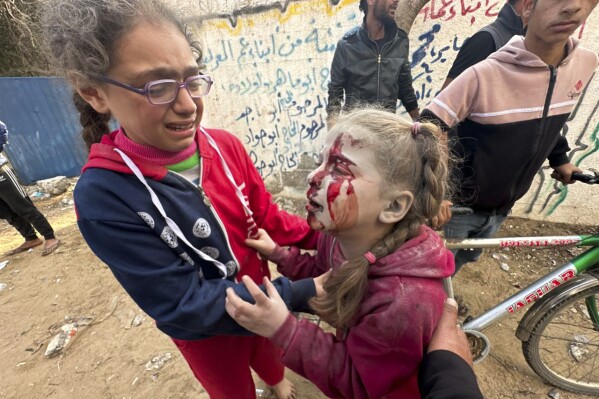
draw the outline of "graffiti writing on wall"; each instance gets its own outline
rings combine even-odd
[[[327,86],[329,81],[330,66],[337,42],[348,30],[361,23],[363,14],[358,10],[358,0],[273,1],[269,0],[211,0],[201,2],[203,9],[199,16],[189,19],[201,23],[200,33],[204,40],[206,72],[213,76],[215,84],[206,112],[211,122],[232,131],[242,139],[256,167],[265,179],[296,169],[303,154],[314,156],[319,150],[326,127]],[[503,1],[481,0],[431,0],[420,12],[410,35],[411,62],[413,85],[421,110],[437,94],[455,57],[469,35],[494,20],[503,5]],[[588,99],[582,98],[565,129],[571,141],[573,132],[577,134],[571,155],[574,163],[582,165],[597,151],[597,106],[589,112]],[[562,203],[568,191],[554,185],[547,169],[539,173],[539,183],[533,187],[533,198],[527,211],[551,213]],[[586,36],[590,25],[586,24],[576,33],[578,37]],[[583,127],[578,126],[582,117],[587,122]],[[397,112],[405,112],[399,103]]]
[[[282,2],[262,3],[250,8],[243,8],[218,12],[213,10],[203,17],[202,33],[205,41],[205,62],[207,70],[214,77],[218,108],[208,109],[209,114],[222,120],[220,109],[228,109],[227,127],[243,139],[256,166],[264,178],[295,168],[302,153],[312,155],[319,150],[320,140],[326,129],[327,86],[329,79],[330,65],[338,40],[351,28],[361,23],[362,14],[358,9],[356,1],[321,1],[306,2]],[[449,42],[443,39],[444,27],[441,22],[435,22],[413,39],[412,72],[415,92],[422,106],[435,96],[440,88],[439,77],[445,72],[463,43],[464,39],[454,35]],[[421,12],[423,20],[434,19],[444,11],[431,3],[430,10]],[[488,5],[484,10],[478,6],[479,13],[492,12],[494,8]],[[451,15],[453,9],[446,0],[443,5]],[[469,10],[465,15],[469,16],[477,10]],[[399,103],[399,112],[405,112]]]
[[[461,17],[468,17],[470,24],[474,24],[478,15],[483,11],[485,17],[494,18],[498,15],[499,11],[503,4],[499,1],[486,0],[484,1],[462,0],[430,0],[430,2],[421,9],[420,14],[424,16],[424,22],[427,22],[428,20],[449,21],[453,20],[456,16]]]

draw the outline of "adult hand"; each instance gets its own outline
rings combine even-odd
[[[454,204],[447,200],[443,200],[438,214],[431,219],[431,227],[436,230],[440,229],[444,225],[451,219],[452,215],[450,207]]]
[[[435,330],[427,350],[427,353],[437,350],[445,350],[450,351],[458,355],[472,367],[473,362],[468,341],[464,332],[457,325],[458,307],[455,300],[449,298],[445,300],[443,312]]]
[[[327,294],[326,293],[324,289],[324,285],[326,282],[330,277],[332,270],[330,270],[325,273],[313,279],[316,287],[316,297],[323,297]]]
[[[258,229],[257,237],[252,238],[247,238],[245,241],[246,245],[258,251],[262,255],[266,257],[270,256],[276,248],[276,244],[271,238],[266,231],[262,229]]]
[[[240,325],[250,331],[262,336],[269,338],[277,331],[284,322],[289,314],[287,307],[272,283],[265,277],[263,281],[268,296],[262,292],[258,286],[247,276],[243,276],[242,281],[256,302],[255,306],[246,302],[236,295],[232,288],[227,288],[227,294],[225,302],[225,307],[228,314]]]
[[[579,168],[570,163],[568,163],[555,167],[553,173],[552,171],[551,177],[559,181],[564,184],[570,184],[576,182],[573,180],[571,178],[572,173],[575,172],[582,173],[583,171]]]

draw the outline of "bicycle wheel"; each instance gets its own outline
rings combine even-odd
[[[599,302],[599,286],[593,286],[565,299],[553,307],[548,313],[543,316],[533,328],[530,338],[522,343],[522,347],[525,359],[532,369],[541,377],[551,384],[568,391],[590,395],[599,395],[599,332],[594,327],[587,309],[585,298],[589,297],[596,298]]]

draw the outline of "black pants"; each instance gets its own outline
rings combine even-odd
[[[33,240],[37,238],[34,228],[46,239],[53,239],[55,238],[53,229],[45,217],[35,206],[18,182],[16,176],[11,168],[5,165],[0,168],[0,219],[6,219],[8,223],[15,227],[22,236],[27,240]]]

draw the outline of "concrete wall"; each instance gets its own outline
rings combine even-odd
[[[205,125],[229,129],[242,139],[256,166],[273,192],[303,202],[306,187],[305,177],[326,133],[325,114],[329,69],[336,43],[345,31],[360,23],[362,19],[357,0],[274,1],[270,0],[172,0],[186,9],[188,20],[196,29],[204,44],[207,71],[215,80],[214,89],[206,100]],[[478,29],[494,20],[504,1],[487,0],[431,0],[420,13],[410,34],[414,85],[422,108],[436,95],[462,43]],[[595,224],[599,219],[599,211],[593,208],[599,196],[599,188],[579,184],[564,189],[549,177],[551,170],[544,167],[527,196],[517,203],[514,214],[557,221]],[[599,79],[595,77],[564,130],[571,144],[571,160],[585,169],[599,166],[598,144],[599,118],[598,106]],[[599,51],[599,10],[595,12],[576,34],[586,46]]]

